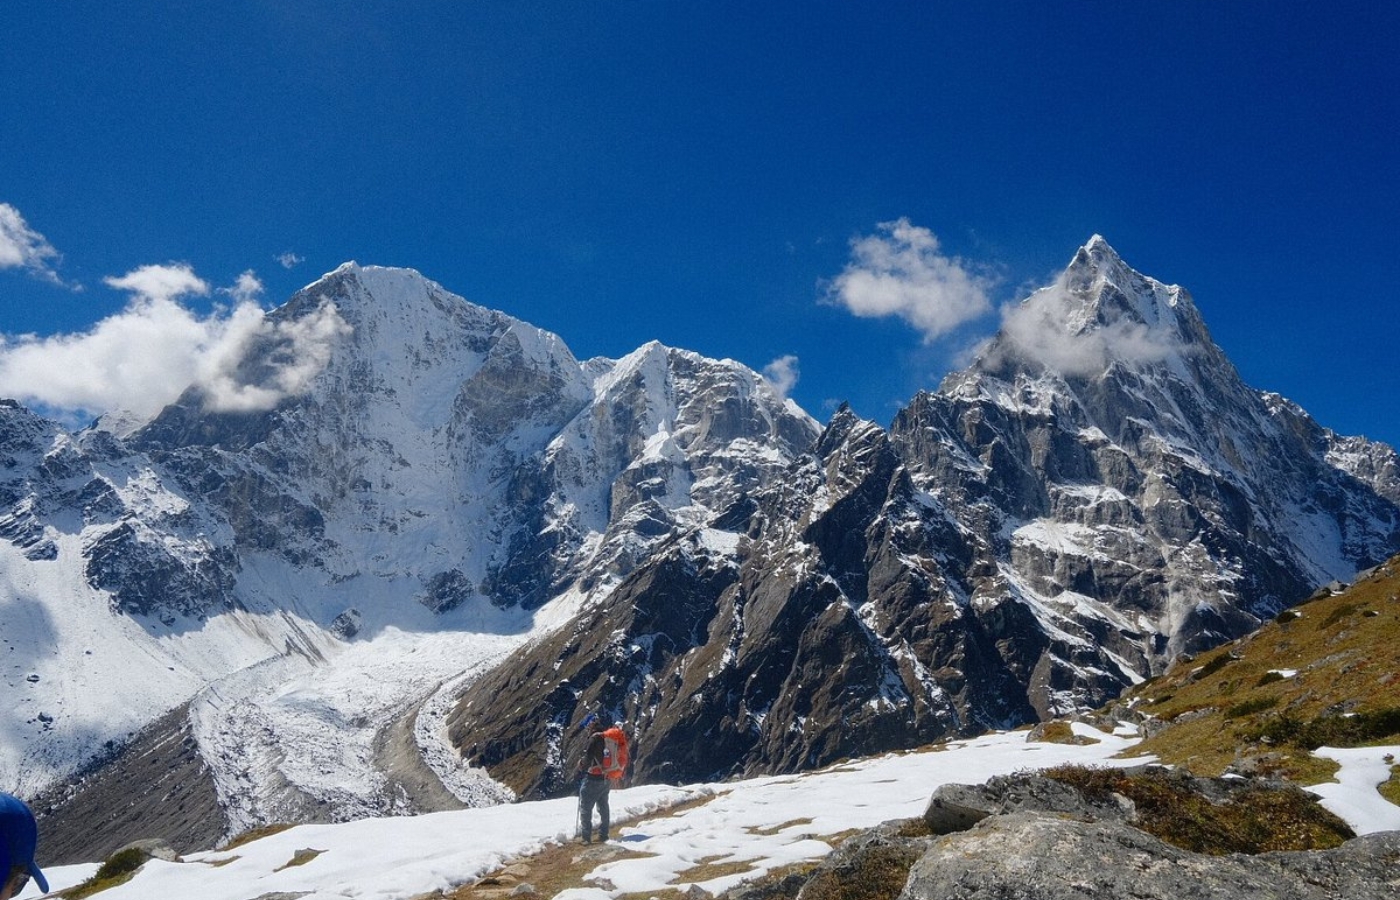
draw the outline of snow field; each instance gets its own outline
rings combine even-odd
[[[646,856],[604,862],[587,877],[600,886],[563,891],[555,900],[610,900],[624,893],[690,887],[682,876],[700,862],[749,864],[747,871],[697,883],[713,893],[789,864],[821,858],[833,849],[826,836],[921,814],[935,788],[946,783],[982,783],[993,776],[1069,763],[1125,766],[1150,761],[1147,757],[1112,759],[1137,743],[1131,728],[1122,726],[1111,736],[1078,724],[1074,730],[1099,742],[1083,746],[1027,742],[1024,732],[998,733],[932,750],[860,760],[808,774],[685,787],[645,786],[613,791],[611,807],[614,821],[656,812],[657,816],[614,834],[615,843]],[[180,863],[148,862],[131,882],[103,893],[110,900],[193,897],[203,900],[243,900],[276,892],[299,894],[306,900],[402,900],[470,882],[512,861],[574,837],[577,807],[572,797],[410,817],[367,819],[343,824],[300,826],[229,851],[193,853]],[[1359,833],[1400,828],[1400,808],[1383,800],[1374,787],[1390,775],[1386,757],[1400,754],[1400,746],[1317,751],[1342,763],[1337,783],[1310,789]],[[79,883],[96,869],[93,864],[54,868],[46,873],[55,891]],[[666,816],[664,808],[707,797],[711,800]],[[321,851],[303,865],[286,866],[302,850]],[[39,896],[32,885],[24,900]]]

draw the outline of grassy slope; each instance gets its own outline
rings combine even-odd
[[[1395,722],[1400,713],[1385,716],[1386,711],[1400,709],[1400,557],[1394,559],[1340,594],[1322,593],[1290,610],[1249,636],[1176,664],[1168,673],[1135,688],[1113,706],[1127,705],[1154,718],[1151,736],[1133,751],[1148,752],[1200,775],[1219,775],[1231,768],[1315,783],[1329,779],[1335,764],[1312,757],[1305,745],[1320,735],[1332,743],[1347,742],[1346,730],[1367,722],[1371,726],[1359,742],[1389,743],[1400,738]]]

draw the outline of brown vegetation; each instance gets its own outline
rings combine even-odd
[[[1355,835],[1345,822],[1319,805],[1314,797],[1297,788],[1251,785],[1222,802],[1215,802],[1194,788],[1190,776],[1158,767],[1135,772],[1116,769],[1067,765],[1047,770],[1042,774],[1073,786],[1092,799],[1106,799],[1117,793],[1133,801],[1137,812],[1136,827],[1164,841],[1193,852],[1220,855],[1231,853],[1257,854],[1270,851],[1326,849],[1336,847]]]
[[[1176,665],[1167,674],[1138,686],[1120,701],[1157,722],[1132,753],[1150,753],[1169,764],[1185,766],[1199,775],[1218,775],[1230,770],[1284,777],[1308,784],[1326,781],[1335,773],[1336,764],[1313,757],[1309,751],[1323,744],[1353,746],[1400,739],[1400,561],[1399,556],[1342,594],[1319,593],[1246,637]]]

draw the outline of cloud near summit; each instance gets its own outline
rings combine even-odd
[[[1160,363],[1172,356],[1190,352],[1190,348],[1183,344],[1173,328],[1156,327],[1124,317],[1105,322],[1086,315],[1085,299],[1070,292],[1063,273],[1052,285],[1033,294],[1023,302],[1003,307],[1000,339],[992,344],[988,359],[994,364],[1004,364],[1012,358],[1033,363],[1067,376],[1091,376],[1103,371],[1115,360],[1138,366]]]
[[[776,393],[786,399],[800,378],[799,361],[797,356],[789,354],[775,359],[764,367],[762,374]]]
[[[931,342],[990,312],[992,280],[960,259],[943,254],[938,238],[929,229],[914,225],[907,217],[878,224],[876,233],[851,240],[851,257],[843,271],[830,283],[826,300],[866,319],[896,315],[921,332],[926,342]]]
[[[269,409],[285,398],[303,391],[328,361],[331,343],[349,328],[331,305],[297,321],[272,322],[255,300],[263,287],[252,272],[243,272],[233,286],[217,290],[236,301],[232,308],[220,306],[200,316],[179,301],[184,296],[209,296],[213,289],[186,264],[144,266],[103,283],[132,295],[125,309],[96,323],[88,332],[41,337],[0,338],[0,393],[57,412],[75,424],[84,418],[123,409],[145,419],[153,416],[190,387],[199,388],[210,411],[255,411]],[[254,378],[243,369],[244,359],[255,346],[268,351]]]

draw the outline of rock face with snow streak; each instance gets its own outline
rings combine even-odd
[[[1134,273],[1100,237],[1078,252],[1058,282],[1026,300],[972,366],[912,401],[887,431],[842,410],[780,483],[737,506],[720,524],[735,540],[732,556],[677,544],[589,614],[588,626],[525,649],[467,692],[453,719],[452,734],[467,755],[501,773],[519,791],[547,793],[570,768],[569,747],[558,740],[587,708],[600,707],[633,726],[643,747],[637,777],[681,780],[781,771],[1096,707],[1136,680],[1161,671],[1175,656],[1238,636],[1327,581],[1384,560],[1400,543],[1396,454],[1386,446],[1327,433],[1292,404],[1248,388],[1212,340],[1187,292]],[[668,605],[685,611],[664,628],[638,612]]]

